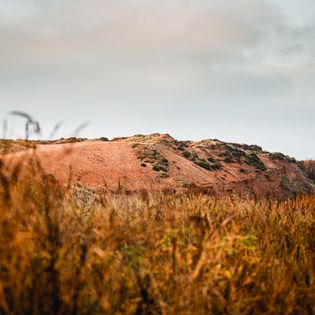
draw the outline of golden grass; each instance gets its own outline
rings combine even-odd
[[[0,314],[311,314],[315,313],[315,196],[306,196],[284,202],[227,197],[217,198],[197,194],[141,196],[103,195],[99,201],[88,206],[80,205],[66,192],[62,192],[53,178],[43,175],[41,184],[25,178],[20,184],[17,168],[10,178],[1,172],[0,224]]]

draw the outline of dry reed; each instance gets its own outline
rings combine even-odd
[[[8,176],[2,164],[0,172],[0,314],[234,314],[314,314],[315,307],[315,196],[307,196],[283,202],[276,201],[243,199],[232,197],[216,198],[199,194],[140,196],[128,196],[104,194],[98,201],[88,205],[81,204],[72,199],[69,192],[63,192],[53,178],[42,173],[41,181],[34,181],[33,177],[20,179],[18,166]],[[40,165],[34,163],[32,172],[41,173]]]

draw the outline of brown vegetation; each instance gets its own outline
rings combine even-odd
[[[151,194],[145,193],[131,196],[106,194],[96,196],[90,191],[81,186],[64,191],[52,175],[47,174],[38,161],[31,160],[28,176],[21,176],[19,165],[15,165],[9,174],[2,163],[0,175],[0,314],[293,314],[314,314],[315,307],[315,196],[306,196],[281,202],[262,199],[241,199],[232,196],[218,198],[197,194]],[[34,174],[41,179],[35,182]]]

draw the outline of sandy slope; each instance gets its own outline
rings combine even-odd
[[[28,150],[6,154],[2,158],[6,165],[14,165],[19,162],[26,164],[34,158],[41,163],[45,173],[53,175],[63,185],[78,183],[96,190],[104,188],[114,191],[133,191],[146,190],[151,191],[193,189],[207,191],[211,193],[236,192],[244,192],[274,196],[293,196],[299,193],[307,193],[312,191],[313,187],[312,181],[308,178],[295,160],[280,154],[271,154],[256,146],[229,144],[216,140],[206,140],[197,142],[185,141],[177,141],[168,135],[155,134],[148,136],[137,136],[126,138],[120,138],[109,141],[98,141],[92,140],[75,143],[49,144],[41,144],[36,146],[36,150]]]

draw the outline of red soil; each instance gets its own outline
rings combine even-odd
[[[69,144],[39,144],[36,149],[5,154],[2,158],[6,165],[27,164],[30,160],[35,159],[40,162],[45,173],[53,175],[62,185],[70,185],[78,183],[94,190],[106,188],[112,191],[127,191],[132,192],[144,190],[151,191],[182,190],[188,188],[205,191],[212,193],[236,192],[260,194],[271,196],[290,197],[300,193],[309,193],[314,191],[314,186],[311,179],[307,177],[298,164],[294,160],[280,154],[271,154],[256,146],[250,146],[235,144],[229,144],[216,140],[206,140],[198,142],[188,141],[184,142],[178,141],[167,135],[154,134],[149,136],[136,136],[128,138],[115,139],[111,141],[98,141],[92,140]]]

